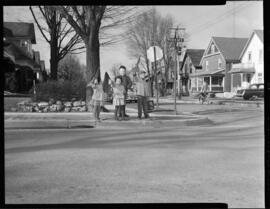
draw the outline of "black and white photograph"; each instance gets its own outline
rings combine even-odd
[[[3,5],[3,54],[2,67],[4,87],[4,200],[5,204],[86,204],[119,203],[224,203],[230,208],[265,208],[265,159],[264,60],[264,34],[263,1],[227,1],[222,5],[127,5],[81,5],[27,5]]]

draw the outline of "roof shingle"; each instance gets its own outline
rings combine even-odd
[[[186,54],[188,56],[189,56],[194,66],[199,66],[200,64],[200,62],[205,50],[203,49],[187,49]]]
[[[248,40],[248,38],[240,38],[222,37],[212,37],[215,43],[227,61],[239,61],[240,59],[240,55]]]

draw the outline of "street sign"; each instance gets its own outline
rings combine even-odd
[[[163,53],[161,48],[157,46],[151,46],[147,51],[147,57],[151,62],[155,62],[154,51],[155,49],[156,55],[156,61],[159,60],[163,58]]]

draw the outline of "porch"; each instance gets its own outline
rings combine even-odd
[[[210,92],[214,92],[221,93],[224,91],[224,69],[219,69],[219,70],[211,72],[202,72],[195,74],[191,76],[191,90],[194,91],[200,91],[204,81],[208,83],[209,86],[208,87]]]
[[[231,75],[231,88],[232,90],[236,90],[246,88],[251,84],[254,79],[255,71],[255,67],[253,63],[238,63],[232,65],[232,69],[227,73],[230,73]]]

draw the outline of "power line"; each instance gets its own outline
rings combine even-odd
[[[220,18],[226,16],[232,12],[233,10],[234,9],[229,9],[231,10],[227,11],[215,18],[216,20],[216,18]],[[188,28],[197,28],[197,26],[202,26],[202,24],[200,23],[193,25],[190,27]],[[242,7],[248,5],[245,3],[243,3],[239,5],[238,4],[237,9],[242,8]],[[208,20],[205,24],[204,22],[204,25],[211,23],[213,21],[213,17],[210,17],[209,22]]]
[[[228,14],[225,15],[223,15],[221,16],[213,22],[211,22],[213,23],[209,22],[201,26],[198,30],[198,27],[197,30],[195,30],[187,31],[190,33],[195,33],[196,36],[196,32],[198,35],[198,33],[203,31],[216,24],[221,22],[222,21],[229,16],[228,15]],[[239,6],[237,10],[234,11],[236,12],[243,9],[248,7],[251,6],[251,5],[253,2],[252,3],[244,6],[240,8]],[[230,12],[231,13],[233,10],[230,11]]]

